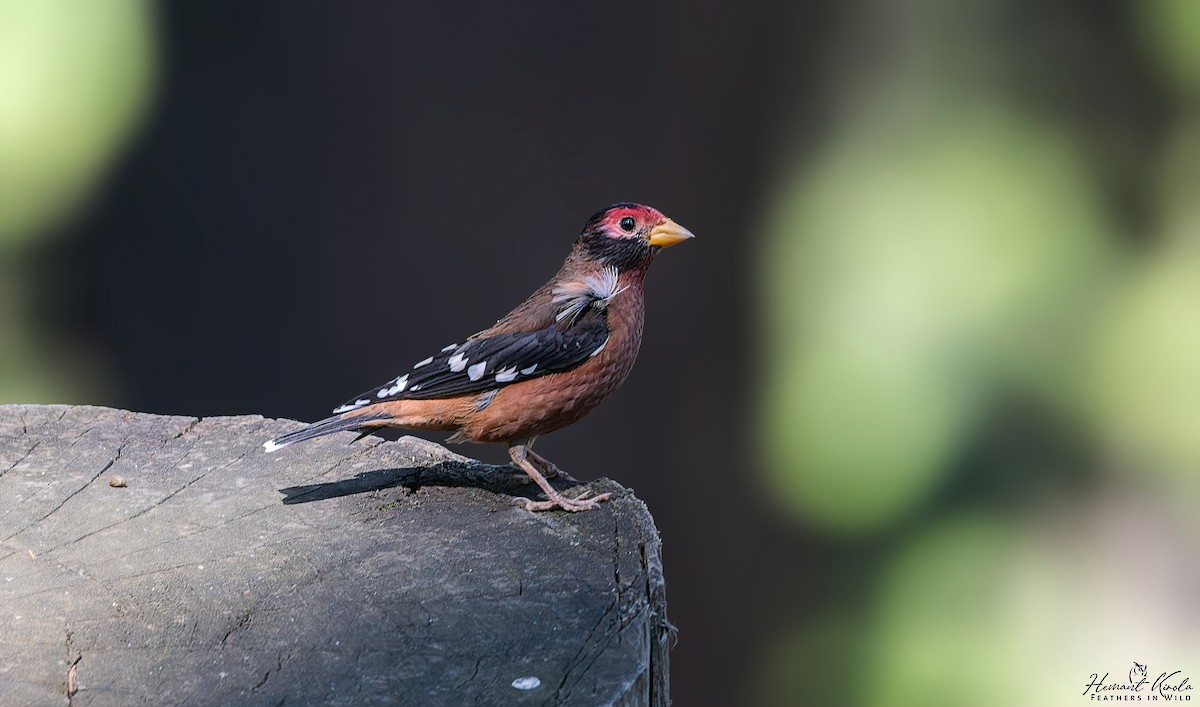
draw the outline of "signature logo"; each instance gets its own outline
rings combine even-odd
[[[1133,666],[1129,669],[1127,682],[1109,681],[1110,673],[1105,673],[1102,677],[1097,673],[1092,673],[1083,693],[1093,701],[1190,701],[1193,687],[1180,670],[1162,672],[1151,682],[1148,666],[1134,661]]]

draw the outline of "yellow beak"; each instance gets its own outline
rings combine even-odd
[[[683,227],[668,218],[653,228],[648,235],[648,241],[650,245],[664,248],[694,237],[692,233]]]

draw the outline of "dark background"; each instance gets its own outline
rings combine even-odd
[[[538,450],[581,479],[608,476],[638,491],[662,530],[671,620],[680,628],[670,676],[675,704],[1076,704],[1089,672],[1124,674],[1131,659],[1161,670],[1196,664],[1200,475],[1200,208],[1200,2],[953,1],[549,3],[114,3],[85,17],[69,5],[28,4],[47,16],[11,15],[47,35],[20,75],[74,56],[72,82],[44,78],[48,120],[29,120],[29,134],[0,132],[0,402],[75,402],[190,415],[256,414],[310,421],[443,346],[491,324],[554,274],[589,214],[626,199],[654,205],[698,237],[659,256],[647,283],[647,324],[639,362],[622,390],[582,422],[538,441]],[[48,214],[12,226],[15,186],[37,178],[110,110],[125,117],[79,180],[47,179]],[[96,47],[62,30],[74,22],[110,39]],[[5,24],[0,21],[0,100],[14,94],[5,83]],[[501,462],[503,449],[469,446],[456,451]]]
[[[673,693],[679,705],[734,701],[758,619],[749,594],[763,572],[763,528],[746,482],[754,463],[744,438],[752,339],[745,282],[764,152],[772,79],[754,68],[767,58],[754,42],[778,20],[760,8],[660,3],[315,4],[212,2],[168,5],[162,16],[162,77],[158,105],[99,203],[55,254],[73,269],[63,312],[110,356],[121,387],[113,403],[136,410],[206,416],[251,413],[310,421],[438,348],[492,324],[554,273],[588,215],[613,202],[632,200],[653,205],[697,233],[696,240],[659,258],[649,279],[646,333],[639,363],[620,393],[582,422],[539,441],[538,450],[582,479],[610,476],[635,489],[653,511],[664,538],[672,620],[681,628],[673,660]],[[470,446],[461,452],[500,462],[504,450]]]

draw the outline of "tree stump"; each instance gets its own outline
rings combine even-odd
[[[193,418],[157,416],[95,407],[0,406],[0,704],[116,705],[141,704],[668,705],[668,632],[658,536],[646,507],[627,490],[605,479],[588,486],[614,496],[596,511],[529,513],[513,503],[511,496],[537,493],[512,467],[481,464],[412,436],[393,442],[341,434],[264,454],[261,443],[299,425],[256,417]]]

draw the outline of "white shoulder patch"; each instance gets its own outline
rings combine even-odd
[[[626,288],[618,288],[620,274],[617,268],[609,266],[597,273],[590,273],[577,280],[571,280],[557,284],[553,290],[552,303],[561,308],[556,316],[556,321],[577,317],[590,305],[598,309],[606,309],[611,299]]]

